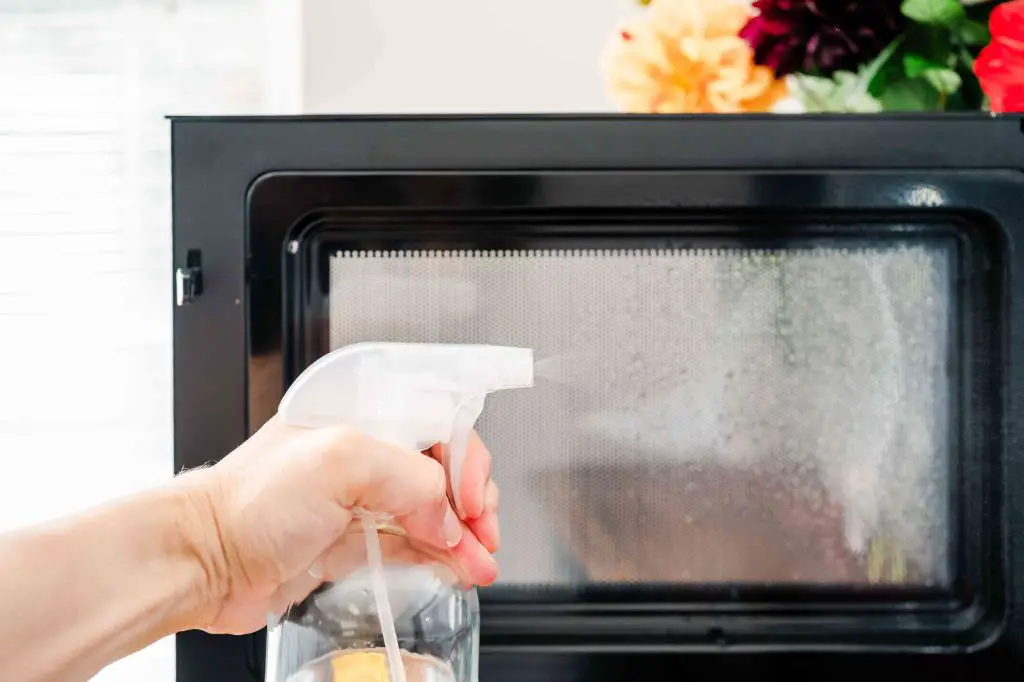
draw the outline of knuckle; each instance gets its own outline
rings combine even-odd
[[[493,480],[489,483],[487,497],[485,504],[489,509],[497,509],[500,503],[500,488]]]
[[[364,444],[367,437],[360,431],[353,427],[345,425],[331,426],[323,430],[325,436],[334,447],[342,449],[347,449],[357,447]]]
[[[347,460],[351,454],[365,449],[362,434],[353,428],[345,425],[315,430],[312,434],[311,448],[323,458],[330,461]]]
[[[423,474],[424,486],[422,490],[424,498],[419,502],[432,512],[442,512],[448,503],[445,470],[435,461],[424,457],[425,468]]]
[[[446,502],[447,484],[447,478],[444,469],[440,464],[433,460],[426,459],[432,473],[431,488],[430,488],[432,496],[440,502]]]
[[[317,481],[332,482],[329,487],[336,488],[339,482],[345,482],[345,492],[340,498],[345,505],[352,490],[368,483],[367,477],[371,475],[373,469],[369,461],[370,453],[361,441],[362,435],[350,427],[328,427],[310,430],[298,443],[297,461],[293,463],[294,471],[301,471],[303,476]]]

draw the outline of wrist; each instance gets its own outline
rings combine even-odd
[[[213,469],[198,469],[176,477],[174,484],[178,497],[178,511],[175,524],[178,549],[190,567],[189,594],[183,616],[187,623],[182,629],[203,629],[208,627],[216,618],[230,590],[223,540],[214,501],[217,496],[217,475]]]

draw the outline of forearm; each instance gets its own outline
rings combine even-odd
[[[88,679],[108,664],[176,631],[202,626],[214,597],[204,553],[203,510],[185,481],[177,481],[172,486],[117,502],[69,519],[0,537],[0,677],[5,680],[72,682]]]

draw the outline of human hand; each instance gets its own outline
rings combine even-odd
[[[332,567],[351,563],[353,548],[362,550],[346,531],[353,524],[353,508],[391,514],[408,534],[411,543],[420,543],[447,563],[468,583],[487,585],[495,579],[498,565],[490,554],[498,549],[498,488],[491,479],[491,456],[475,433],[470,441],[461,483],[465,517],[459,520],[448,499],[440,445],[423,454],[376,441],[349,428],[307,429],[288,426],[274,417],[252,437],[214,467],[190,472],[179,478],[200,511],[191,525],[194,548],[207,573],[211,605],[200,626],[210,632],[242,634],[264,627],[268,613],[279,615],[291,604],[301,600],[324,581],[333,579]]]

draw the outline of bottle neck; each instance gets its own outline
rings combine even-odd
[[[357,507],[353,509],[353,513],[356,519],[361,522],[364,519],[369,519],[370,523],[375,527],[378,533],[406,536],[406,532],[395,520],[393,515],[387,513],[373,512]],[[362,522],[358,526],[362,529]]]

